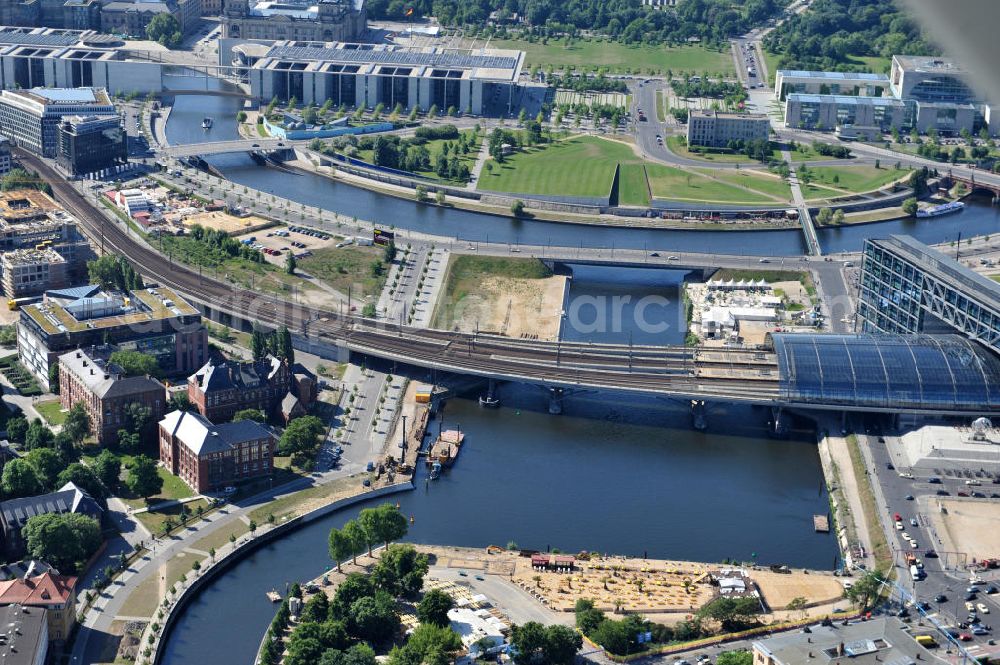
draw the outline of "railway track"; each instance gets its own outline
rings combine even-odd
[[[722,360],[697,360],[696,349],[673,346],[642,346],[572,342],[555,342],[501,337],[497,335],[413,328],[305,306],[239,287],[203,275],[166,257],[132,236],[119,224],[111,221],[43,160],[17,149],[18,159],[52,185],[55,198],[77,219],[95,244],[129,259],[142,275],[219,311],[272,327],[284,325],[293,330],[304,331],[355,351],[419,365],[484,376],[557,385],[573,385],[653,393],[771,403],[778,395],[778,381],[697,377],[695,367],[755,369],[762,367],[760,352],[726,350]],[[776,367],[772,357],[762,365]]]

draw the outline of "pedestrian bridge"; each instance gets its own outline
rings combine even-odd
[[[173,145],[159,148],[158,153],[163,156],[178,158],[247,152],[273,150],[289,146],[294,143],[285,139],[271,138],[257,138],[178,145]]]

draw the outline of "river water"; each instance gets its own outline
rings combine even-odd
[[[443,408],[443,427],[460,427],[468,438],[455,467],[431,483],[419,472],[415,491],[398,495],[402,510],[416,519],[407,538],[419,542],[483,547],[513,541],[526,548],[599,551],[718,562],[727,557],[828,569],[837,565],[835,538],[813,532],[811,515],[829,510],[813,434],[805,430],[782,442],[766,436],[767,411],[742,406],[714,405],[709,408],[707,432],[692,431],[686,405],[666,400],[587,392],[567,395],[562,416],[547,415],[547,392],[535,386],[501,385],[502,409],[482,409],[471,399],[453,399]],[[392,220],[395,226],[471,238],[576,245],[583,234],[586,245],[620,246],[795,255],[803,250],[798,231],[758,232],[652,231],[590,228],[542,222],[521,222],[492,216],[425,206],[345,186],[317,176],[291,175],[259,167],[240,155],[212,158],[230,179],[305,203],[370,220]],[[254,553],[212,582],[186,609],[167,640],[164,664],[248,665],[276,608],[263,596],[267,590],[314,577],[329,567],[326,534],[357,513],[353,509],[313,523]],[[678,287],[682,275],[675,272],[575,267],[568,305],[578,302],[575,324],[563,326],[563,339],[659,344],[679,342],[685,336]],[[961,214],[926,222],[898,222],[820,232],[826,250],[859,248],[864,236],[906,231],[926,240],[946,240],[958,233],[992,232],[999,221],[991,208],[975,206]],[[231,120],[239,104],[231,98],[178,96],[166,131],[172,143],[235,138]],[[208,133],[199,126],[206,114],[217,121]],[[616,319],[608,304],[624,301]]]

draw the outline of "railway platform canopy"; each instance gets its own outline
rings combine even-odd
[[[772,333],[767,341],[775,351],[779,372],[779,399],[789,405],[885,412],[922,412],[931,414],[982,415],[1000,413],[1000,357],[984,345],[960,335],[900,334],[792,334]]]

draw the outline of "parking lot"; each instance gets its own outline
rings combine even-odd
[[[275,228],[264,231],[243,234],[237,237],[238,240],[262,252],[268,262],[279,265],[284,265],[288,252],[293,253],[296,258],[304,258],[311,255],[313,250],[330,246],[343,239],[324,232],[293,225],[287,227]]]

